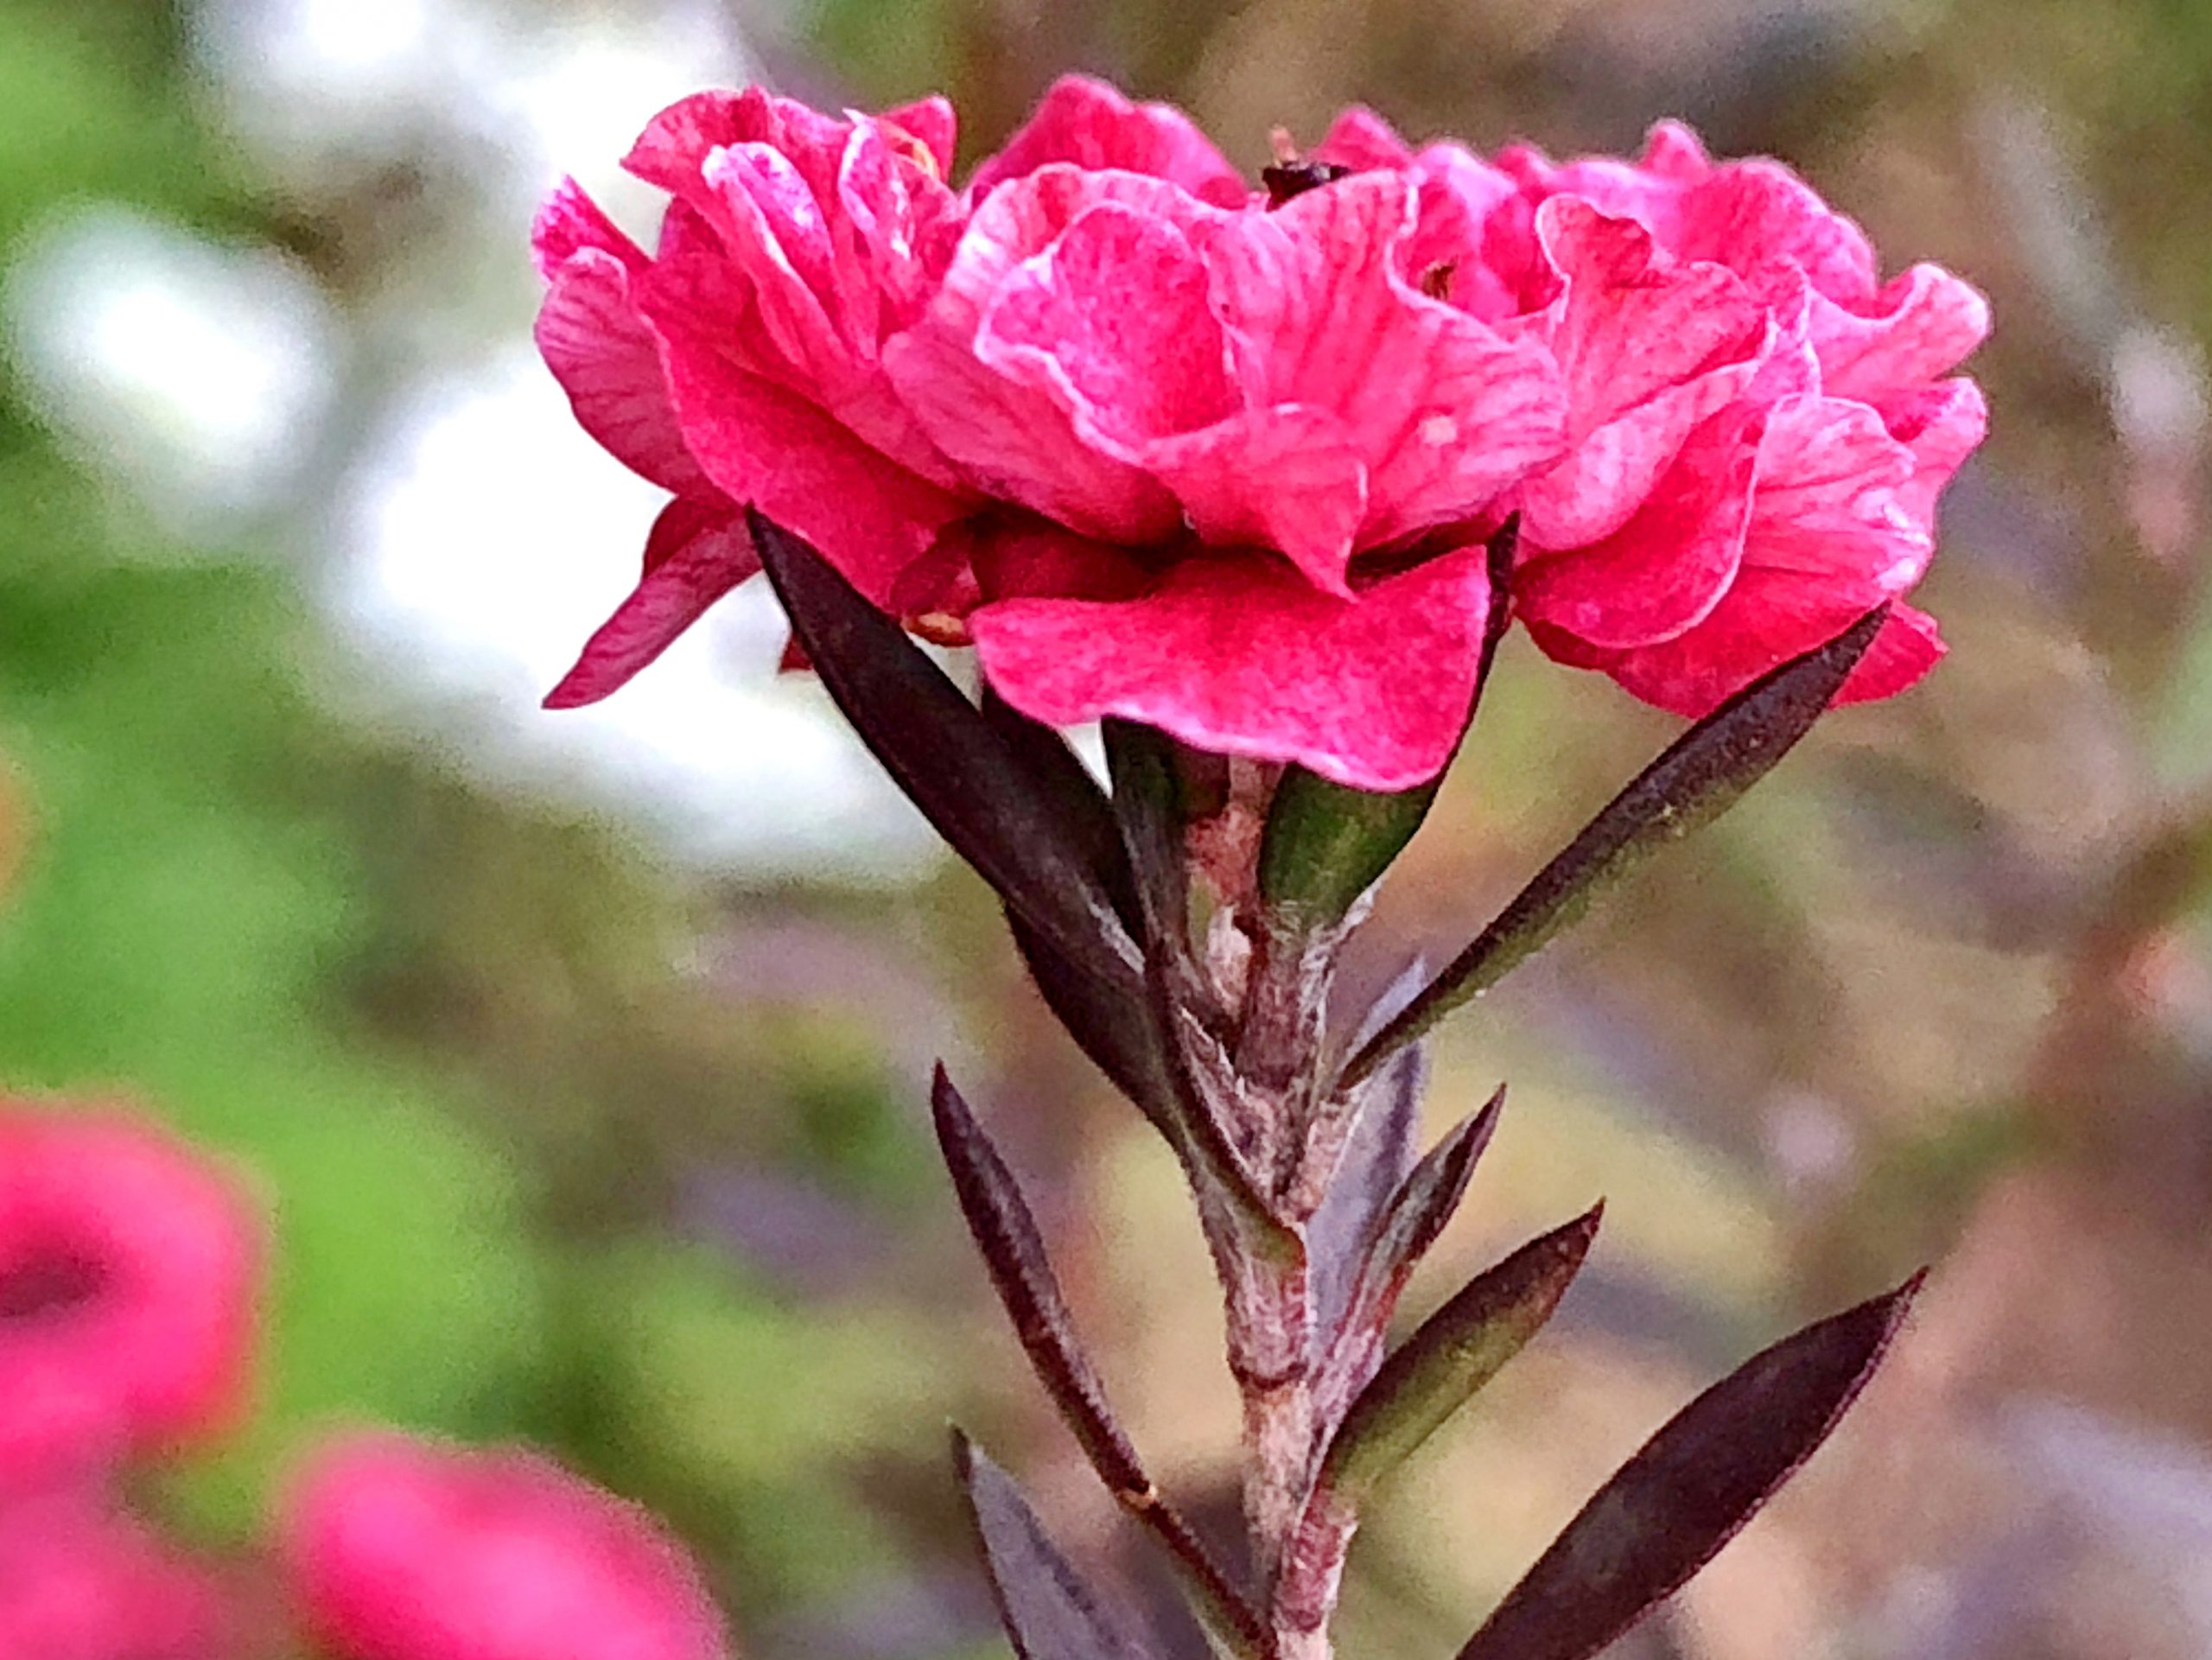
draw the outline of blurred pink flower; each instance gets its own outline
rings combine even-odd
[[[1560,660],[1602,670],[1643,699],[1691,716],[1918,582],[1933,554],[1936,495],[1986,432],[1986,407],[1972,380],[1945,378],[1988,332],[1987,304],[1971,287],[1934,265],[1917,265],[1885,285],[1865,235],[1784,167],[1766,159],[1715,164],[1686,128],[1662,124],[1637,162],[1601,157],[1556,165],[1529,148],[1509,149],[1493,167],[1450,143],[1414,151],[1369,111],[1344,115],[1316,154],[1352,168],[1409,170],[1421,182],[1424,226],[1418,256],[1455,304],[1550,351],[1567,384],[1567,453],[1521,492],[1524,537],[1516,605],[1541,645]],[[1920,678],[1943,649],[1931,619],[1900,605],[1840,701],[1885,696]]]
[[[1489,598],[1482,544],[1511,511],[1524,514],[1519,609],[1554,656],[1602,668],[1643,697],[1690,714],[1913,585],[1931,553],[1934,496],[1981,433],[1972,383],[1940,379],[1986,328],[1980,297],[1931,266],[1880,287],[1864,237],[1775,163],[1713,164],[1681,129],[1662,128],[1643,161],[1552,164],[1521,150],[1492,165],[1452,144],[1414,151],[1364,111],[1339,120],[1309,190],[1256,194],[1184,115],[1071,77],[957,195],[948,188],[953,118],[943,102],[836,120],[760,92],[702,94],[658,118],[627,163],[674,197],[651,258],[566,184],[541,214],[535,245],[550,283],[538,339],[589,431],[675,496],[650,540],[645,578],[548,701],[584,703],[613,690],[757,565],[735,509],[750,503],[817,545],[867,595],[934,639],[976,644],[986,677],[1014,706],[1054,724],[1125,715],[1211,750],[1300,763],[1360,788],[1407,788],[1443,766],[1465,719]],[[1927,619],[1902,610],[1847,690],[1865,697],[1908,684],[1941,650]]]
[[[231,1589],[214,1572],[178,1552],[100,1498],[76,1489],[0,1501],[0,1660],[225,1660],[241,1653],[239,1621]]]
[[[63,1112],[16,1103],[0,1107],[0,1490],[18,1488],[56,1473],[103,1467],[131,1454],[167,1447],[214,1428],[238,1405],[254,1332],[258,1265],[257,1227],[243,1199],[207,1160],[151,1124],[118,1113]]]
[[[292,1593],[308,1634],[344,1660],[721,1660],[727,1651],[720,1618],[686,1552],[650,1514],[525,1451],[466,1451],[389,1434],[363,1434],[337,1441],[317,1455],[294,1497],[283,1540]]]

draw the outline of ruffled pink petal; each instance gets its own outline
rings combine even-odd
[[[1816,305],[1808,331],[1821,367],[1823,390],[1833,396],[1875,400],[1897,388],[1922,385],[1951,370],[1981,343],[1990,331],[1988,302],[1971,286],[1935,265],[1916,265],[1885,287],[1866,315],[1854,314],[1832,303]]]
[[[740,512],[726,505],[677,499],[662,510],[649,537],[641,582],[588,641],[577,661],[543,702],[548,709],[577,707],[601,701],[627,683],[702,616],[714,603],[760,570],[761,565]]]
[[[1248,404],[1303,404],[1335,413],[1369,467],[1369,502],[1357,543],[1363,547],[1477,514],[1507,488],[1561,451],[1564,398],[1549,355],[1532,342],[1509,342],[1481,322],[1411,288],[1397,270],[1397,248],[1415,226],[1416,188],[1401,175],[1367,173],[1301,195],[1274,213],[1248,213],[1198,226],[1193,236],[1216,275],[1215,296]]]
[[[1211,545],[1270,548],[1285,555],[1319,589],[1349,598],[1348,559],[1367,514],[1369,475],[1358,446],[1335,413],[1291,404],[1251,411],[1202,430],[1148,445],[1141,455],[1147,467],[1174,493],[1200,538]]]
[[[1214,555],[1179,561],[1157,590],[1126,603],[1027,598],[984,605],[969,619],[986,677],[1014,707],[1052,724],[1070,724],[1114,714],[1154,725],[1207,751],[1299,762],[1344,785],[1370,790],[1404,790],[1434,776],[1448,760],[1467,718],[1488,598],[1484,550],[1479,545],[1431,561],[1347,601],[1324,595],[1279,562],[1261,555]]]
[[[1564,289],[1551,331],[1551,343],[1566,374],[1572,436],[1578,437],[1657,394],[1715,367],[1760,359],[1766,335],[1765,309],[1732,272],[1719,264],[1688,264],[1669,258],[1635,220],[1607,216],[1577,198],[1554,198],[1538,210],[1538,238],[1564,280]]]
[[[671,201],[662,219],[655,259],[633,284],[639,311],[649,320],[667,319],[669,326],[715,333],[725,354],[760,373],[784,368],[758,319],[753,285],[730,256],[720,233],[704,214],[687,201]]]
[[[568,396],[579,423],[613,455],[651,481],[679,494],[709,495],[714,489],[685,446],[670,404],[655,336],[639,314],[632,296],[632,268],[598,247],[576,249],[553,274],[535,325],[535,339],[543,359]]]
[[[1826,582],[1847,596],[1842,602],[1859,612],[1908,588],[1924,570],[1933,548],[1927,525],[1907,510],[1898,493],[1913,478],[1916,464],[1910,449],[1891,436],[1877,413],[1861,404],[1802,397],[1775,404],[1759,446],[1758,479],[1745,539],[1745,565],[1798,573]]]
[[[1347,106],[1335,119],[1322,141],[1312,149],[1313,159],[1358,172],[1394,169],[1407,166],[1414,161],[1414,151],[1389,121],[1365,105]]]
[[[652,118],[623,162],[624,169],[677,198],[703,206],[698,200],[706,162],[714,150],[743,143],[763,143],[787,158],[822,199],[831,192],[850,122],[820,113],[794,100],[775,97],[755,86],[741,91],[711,90],[684,98]]]
[[[1662,119],[1648,130],[1645,149],[1638,166],[1648,175],[1665,181],[1691,184],[1700,182],[1714,170],[1714,164],[1695,131],[1679,121]]]
[[[541,207],[532,223],[531,238],[533,262],[540,276],[550,280],[573,255],[588,249],[611,256],[629,270],[638,270],[648,261],[645,251],[601,211],[573,178],[563,178]]]
[[[1510,215],[1519,200],[1510,177],[1455,144],[1440,143],[1426,146],[1414,159],[1411,169],[1419,188],[1417,225],[1403,251],[1405,274],[1427,293],[1441,279],[1446,298],[1461,309],[1492,323],[1513,313],[1517,273],[1496,270],[1484,256],[1485,245],[1500,214]]]
[[[820,203],[789,159],[764,143],[745,143],[715,150],[704,162],[702,210],[721,235],[730,261],[752,283],[760,321],[778,349],[804,382],[817,386],[837,386],[857,373],[852,353],[829,308],[839,296],[834,253]]]
[[[914,251],[914,205],[892,145],[877,127],[864,124],[855,127],[840,162],[836,202],[840,254],[837,269],[849,340],[871,356],[885,332],[911,323],[923,304],[927,276]]]
[[[1314,159],[1360,172],[1403,170],[1414,179],[1419,192],[1415,230],[1401,250],[1401,274],[1430,295],[1438,295],[1483,321],[1497,323],[1527,308],[1520,302],[1534,249],[1516,246],[1504,270],[1492,264],[1488,256],[1497,230],[1491,221],[1517,202],[1518,181],[1456,144],[1439,141],[1414,152],[1385,120],[1362,106],[1343,111],[1313,153]],[[1500,243],[1527,244],[1525,219]]]
[[[1056,389],[1081,429],[1124,448],[1221,420],[1237,407],[1228,374],[1223,333],[1209,306],[1209,272],[1182,231],[1172,223],[1108,201],[1081,213],[1046,250],[1016,266],[999,289],[980,328],[976,349],[982,360],[1012,377]]]
[[[933,96],[885,111],[875,120],[921,143],[932,162],[939,181],[950,179],[954,168],[957,138],[957,115],[951,102],[941,96]]]
[[[1560,463],[1531,479],[1521,493],[1523,539],[1531,546],[1563,549],[1592,544],[1618,534],[1645,505],[1692,433],[1738,398],[1756,371],[1753,364],[1726,366],[1668,390],[1586,436]]]
[[[1834,701],[1842,704],[1884,699],[1910,688],[1928,673],[1948,651],[1934,618],[1913,607],[1897,604],[1868,652],[1853,670]]]
[[[971,200],[978,203],[997,185],[1027,175],[1051,163],[1069,163],[1089,171],[1120,171],[1144,175],[1172,182],[1202,200],[1224,207],[1239,207],[1250,194],[1243,179],[1186,116],[1164,103],[1135,104],[1103,80],[1071,74],[1054,82],[1028,121],[1001,150],[979,165],[968,188]]]
[[[1494,157],[1495,167],[1516,181],[1532,207],[1560,194],[1582,199],[1608,215],[1631,218],[1652,232],[1663,246],[1674,249],[1687,182],[1681,178],[1649,170],[1639,164],[1612,157],[1586,157],[1556,163],[1535,145],[1516,144],[1504,147]]]
[[[1659,251],[1649,232],[1631,219],[1607,216],[1570,196],[1544,202],[1536,219],[1540,239],[1564,286],[1542,328],[1566,377],[1571,450],[1566,460],[1533,480],[1522,495],[1523,535],[1537,547],[1571,548],[1610,537],[1629,521],[1691,432],[1747,390],[1773,338],[1764,311],[1737,277],[1719,264],[1680,264]]]
[[[1589,547],[1535,557],[1516,576],[1516,605],[1526,618],[1605,651],[1647,645],[1681,635],[1714,610],[1738,575],[1752,512],[1758,450],[1757,422],[1730,415],[1708,423],[1685,447],[1639,512],[1618,531]]]
[[[1701,624],[1669,641],[1617,653],[1561,651],[1556,633],[1533,625],[1531,633],[1551,655],[1602,671],[1640,700],[1690,718],[1700,718],[1755,678],[1840,633],[1875,603],[1840,590],[1834,584],[1793,572],[1745,568],[1722,604]],[[1942,654],[1942,646],[1931,620],[1909,607],[1899,607],[1837,701],[1863,701],[1891,695],[1917,680]]]
[[[977,354],[986,314],[1023,263],[1047,251],[1076,219],[1102,205],[1119,205],[1188,234],[1199,219],[1214,213],[1172,184],[1130,174],[1090,173],[1051,164],[995,190],[980,205],[921,323],[885,342],[882,362],[891,385],[929,439],[988,493],[1020,503],[1086,534],[1135,544],[1155,542],[1176,531],[1182,515],[1173,495],[1144,471],[1078,433],[1066,400],[1044,378],[1013,379]]]
[[[1663,248],[1682,259],[1722,263],[1745,277],[1763,298],[1783,303],[1796,279],[1808,279],[1820,294],[1853,310],[1864,308],[1878,293],[1878,267],[1871,245],[1855,222],[1832,209],[1795,172],[1764,157],[1714,165],[1688,129],[1672,123],[1654,128],[1641,162],[1595,156],[1558,164],[1529,146],[1510,146],[1497,156],[1496,163],[1535,200],[1562,194],[1581,197],[1605,213],[1633,218],[1650,230]]]
[[[1722,263],[1743,274],[1763,296],[1783,298],[1799,272],[1822,296],[1854,308],[1872,300],[1878,290],[1878,266],[1872,247],[1856,223],[1828,207],[1810,187],[1779,162],[1757,159],[1728,163],[1681,193],[1674,225],[1660,233],[1662,244],[1681,258]]]
[[[1157,480],[1078,437],[1067,415],[1044,388],[1009,379],[976,357],[971,344],[925,326],[886,344],[883,365],[895,391],[929,437],[982,493],[1024,506],[1082,532],[1133,544],[1150,544],[1173,531],[1181,516],[1176,500]]]
[[[1910,450],[1915,466],[1912,478],[1895,490],[1899,506],[1919,525],[1932,529],[1937,497],[1964,461],[1986,436],[1989,417],[1986,399],[1976,382],[1962,378],[1949,380],[1886,405],[1881,411],[1891,436]]]
[[[929,547],[939,527],[968,509],[963,499],[893,463],[810,400],[739,366],[715,349],[714,340],[690,332],[686,319],[651,312],[662,336],[672,404],[688,446],[715,487],[734,501],[758,506],[766,515],[810,542],[871,600],[884,604],[901,571]]]

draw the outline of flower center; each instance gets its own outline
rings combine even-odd
[[[1313,161],[1277,163],[1262,169],[1261,178],[1268,194],[1269,209],[1279,208],[1294,198],[1325,186],[1348,175],[1353,169],[1338,164]]]
[[[31,1254],[0,1269],[0,1328],[36,1321],[75,1310],[97,1300],[109,1280],[105,1266],[89,1253],[65,1248]]]

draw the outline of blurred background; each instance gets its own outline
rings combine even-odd
[[[214,1454],[168,1474],[149,1500],[189,1538],[243,1546],[309,1434],[359,1417],[486,1439],[527,1437],[667,1514],[702,1553],[755,1660],[972,1660],[1000,1651],[945,1469],[944,1422],[956,1416],[1030,1479],[1068,1538],[1141,1595],[1150,1581],[1003,1333],[928,1146],[925,1071],[941,1053],[1008,1138],[1136,1438],[1202,1509],[1230,1514],[1236,1415],[1201,1249],[1166,1157],[1041,1014],[976,881],[943,860],[804,679],[773,677],[781,625],[757,583],[607,705],[553,716],[535,703],[630,581],[654,496],[578,434],[529,344],[528,214],[563,170],[643,228],[653,206],[613,164],[652,111],[696,86],[759,79],[833,107],[952,93],[972,159],[1070,67],[1180,102],[1255,169],[1276,124],[1310,142],[1354,99],[1415,135],[1630,149],[1656,115],[1688,115],[1719,149],[1778,152],[1866,224],[1892,264],[1941,259],[1993,293],[1999,332],[1979,359],[1997,429],[1948,498],[1944,550],[1925,593],[1955,650],[1923,690],[1834,720],[1751,801],[1446,1031],[1432,1106],[1440,1126],[1509,1077],[1513,1110],[1414,1303],[1605,1193],[1606,1235],[1558,1322],[1393,1492],[1354,1556],[1346,1656],[1446,1655],[1597,1481],[1694,1390],[1793,1325],[1937,1264],[1912,1333],[1837,1442],[1670,1612],[1618,1649],[1647,1660],[2186,1660],[2212,1653],[2212,640],[2200,610],[2207,396],[2198,343],[2212,313],[2212,10],[2179,0],[0,0],[0,1074],[12,1088],[140,1098],[251,1174],[275,1219],[277,1273],[258,1415]],[[1370,973],[1463,938],[1667,736],[1668,723],[1512,641],[1471,751],[1368,930]]]

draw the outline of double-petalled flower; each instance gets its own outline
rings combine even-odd
[[[1054,724],[1122,715],[1214,751],[1300,763],[1354,787],[1405,789],[1441,769],[1467,717],[1490,602],[1484,545],[1511,512],[1522,515],[1515,603],[1545,650],[1692,715],[1913,585],[1929,562],[1935,494],[1981,434],[1982,408],[1971,383],[1941,378],[1986,328],[1979,296],[1930,266],[1881,286],[1865,238],[1774,163],[1713,164],[1680,129],[1661,128],[1643,161],[1554,164],[1521,150],[1490,163],[1450,144],[1414,151],[1363,111],[1343,118],[1318,151],[1314,189],[1256,194],[1180,114],[1071,78],[958,193],[950,187],[953,117],[942,101],[834,119],[757,91],[692,98],[655,119],[626,164],[672,197],[650,257],[567,185],[541,214],[535,245],[550,284],[537,335],[588,430],[673,497],[650,537],[644,577],[551,699],[564,704],[604,696],[758,566],[739,512],[750,505],[816,544],[868,598],[941,642],[974,644],[988,683],[1015,708]],[[1926,618],[1901,608],[1845,694],[1878,696],[1916,679],[1941,648]]]

